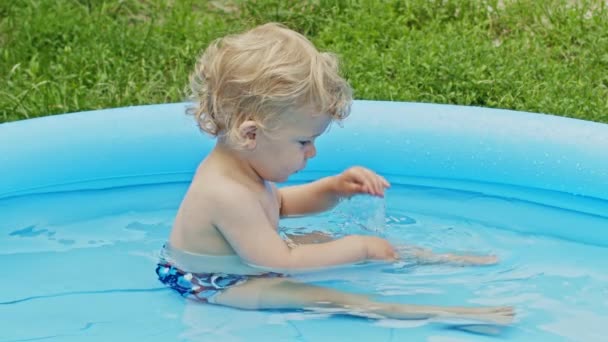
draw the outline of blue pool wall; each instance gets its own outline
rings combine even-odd
[[[608,217],[608,125],[556,116],[514,111],[464,106],[359,100],[354,102],[352,112],[341,127],[335,123],[317,142],[318,154],[309,164],[305,172],[295,175],[292,181],[308,181],[328,172],[338,172],[352,165],[365,165],[386,176],[394,183],[411,184],[481,193],[485,195],[529,201],[550,207],[557,207],[601,219]],[[51,192],[100,189],[124,186],[188,181],[199,163],[214,145],[214,140],[199,131],[192,117],[185,115],[186,102],[110,109],[51,116],[2,124],[0,128],[0,199]],[[591,235],[582,227],[568,227],[565,223],[558,234],[608,244],[608,229],[594,228]]]

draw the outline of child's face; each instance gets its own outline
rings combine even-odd
[[[256,146],[252,153],[250,160],[251,165],[263,179],[275,182],[285,182],[288,177],[304,168],[308,159],[316,155],[315,139],[325,132],[331,121],[329,115],[315,115],[308,111],[292,113],[280,124],[279,128],[268,134],[261,132],[256,135]]]

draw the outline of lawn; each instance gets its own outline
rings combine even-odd
[[[608,123],[608,6],[604,0],[588,1],[477,1],[465,0],[357,1],[335,0],[298,1],[274,0],[262,1],[74,0],[0,1],[0,122],[61,113],[122,106],[183,101],[189,73],[198,54],[212,39],[270,21],[281,22],[307,35],[320,49],[333,51],[340,56],[344,73],[354,87],[356,99],[389,100],[459,104],[548,113]]]

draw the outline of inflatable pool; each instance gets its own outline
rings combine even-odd
[[[608,260],[608,125],[547,115],[472,107],[411,103],[356,101],[343,129],[335,125],[318,141],[318,154],[305,171],[293,176],[290,183],[310,181],[357,164],[372,168],[393,183],[384,203],[344,203],[332,213],[281,222],[286,229],[324,229],[330,232],[358,230],[367,213],[356,206],[383,206],[386,216],[382,233],[392,241],[414,243],[439,250],[496,253],[502,262],[493,267],[470,268],[402,263],[303,275],[303,280],[396,301],[442,305],[514,305],[518,312],[517,323],[501,332],[504,338],[516,340],[602,340],[608,332],[608,277],[604,260]],[[486,340],[488,336],[472,334],[458,324],[435,324],[418,321],[376,321],[336,316],[326,313],[282,312],[256,312],[187,303],[160,285],[153,274],[156,255],[168,233],[173,216],[196,166],[215,143],[199,131],[191,117],[184,115],[185,103],[111,109],[46,117],[0,125],[0,248],[5,276],[0,301],[1,334],[7,341],[54,338],[65,340],[97,339],[196,340],[295,340],[400,340],[457,341]]]

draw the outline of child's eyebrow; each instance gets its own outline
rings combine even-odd
[[[322,131],[321,133],[315,134],[311,136],[303,136],[307,139],[313,139],[318,137],[324,133]]]

